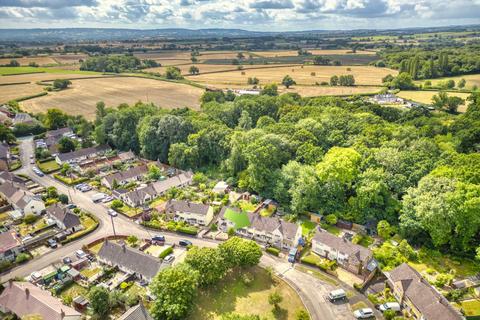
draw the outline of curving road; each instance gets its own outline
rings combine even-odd
[[[58,248],[32,260],[28,263],[15,268],[0,276],[0,284],[14,277],[24,277],[57,261],[79,249],[85,244],[102,237],[113,234],[113,228],[111,218],[102,204],[93,203],[90,198],[94,191],[83,193],[67,186],[47,175],[40,177],[33,172],[29,157],[33,154],[33,137],[22,138],[20,148],[23,167],[16,172],[26,174],[34,181],[44,186],[55,186],[59,192],[69,195],[71,201],[79,207],[96,215],[100,221],[99,227],[93,232],[78,240]],[[262,255],[261,266],[270,266],[298,292],[313,319],[330,320],[354,319],[347,304],[333,305],[324,298],[330,290],[336,289],[332,286],[314,277],[298,270],[285,260],[268,255]],[[120,215],[113,218],[116,234],[135,235],[139,238],[150,238],[152,233],[126,217]],[[197,238],[191,238],[192,244],[200,246],[217,246],[219,242],[212,240]],[[162,232],[166,237],[167,242],[177,242],[186,236],[168,232]]]

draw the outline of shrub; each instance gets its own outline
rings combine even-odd
[[[397,313],[393,310],[385,310],[383,313],[383,317],[384,315],[385,320],[391,320],[395,318],[396,314]]]
[[[6,271],[7,270],[11,268],[12,264],[10,261],[3,260],[5,261],[0,261],[0,272]]]
[[[21,253],[16,257],[15,262],[18,264],[20,264],[25,262],[29,260],[30,258],[31,257],[27,254],[25,253]]]
[[[336,224],[338,220],[335,214],[330,214],[325,217],[326,222],[330,225],[334,225]]]
[[[120,200],[116,199],[112,201],[111,208],[113,209],[117,209],[123,207],[123,202]]]
[[[215,223],[213,223],[210,228],[211,231],[217,231],[218,229],[218,225]]]
[[[266,249],[266,253],[267,252],[276,256],[279,256],[280,252],[280,250],[276,248],[272,247],[269,247]]]
[[[170,254],[173,253],[173,249],[172,247],[168,247],[162,251],[159,255],[159,258],[162,259],[163,259]]]
[[[193,226],[179,226],[181,227],[177,227],[176,230],[178,232],[187,234],[192,235],[196,235],[198,232],[198,228],[197,228]]]
[[[23,222],[26,224],[32,224],[36,222],[39,218],[39,217],[33,214],[28,214],[24,217]]]

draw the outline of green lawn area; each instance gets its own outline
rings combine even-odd
[[[139,208],[138,210],[129,206],[125,204],[123,204],[123,206],[119,208],[115,208],[114,210],[125,215],[129,217],[131,217],[135,216],[141,212],[141,211]]]
[[[373,244],[374,240],[373,238],[367,235],[362,235],[359,234],[355,235],[352,242],[367,248],[371,245]]]
[[[150,208],[154,208],[164,203],[166,201],[162,198],[157,198],[155,199],[151,202],[149,206]]]
[[[463,301],[460,303],[461,307],[464,311],[466,316],[480,316],[480,299],[473,299],[475,300],[471,300]]]
[[[244,211],[242,212],[238,212],[229,208],[227,208],[225,212],[224,217],[231,221],[235,224],[235,228],[238,229],[251,225],[248,218],[248,214]]]
[[[70,70],[58,69],[48,68],[36,67],[22,66],[20,67],[0,67],[0,75],[26,74],[27,73],[41,73],[64,74],[78,74],[99,75],[102,73],[91,71]]]
[[[96,223],[93,219],[86,214],[84,214],[80,216],[80,220],[84,228],[84,229],[88,229],[94,226]]]
[[[168,246],[150,245],[145,251],[145,253],[152,255],[152,256],[157,257],[161,254],[160,253],[164,251]]]
[[[84,296],[85,297],[87,295],[88,291],[87,289],[75,283],[72,283],[72,284],[63,290],[60,294],[60,298],[63,299],[67,297],[71,297],[73,299],[80,295]]]
[[[97,268],[88,269],[84,269],[80,271],[81,274],[88,279],[89,278],[90,278],[102,271],[103,270],[99,267],[95,267]]]
[[[232,272],[215,286],[202,290],[197,297],[195,305],[188,320],[206,320],[219,319],[221,315],[232,312],[243,314],[253,314],[258,315],[263,319],[272,320],[277,319],[294,320],[296,313],[304,307],[299,297],[293,289],[287,284],[281,280],[275,277],[271,278],[265,270],[258,267],[254,267],[249,272],[255,279],[247,286],[242,279],[245,272]],[[280,305],[280,311],[275,316],[272,312],[272,307],[268,302],[268,295],[276,291],[284,298]]]
[[[134,283],[134,284],[127,289],[125,293],[125,294],[127,297],[137,295],[143,298],[146,296],[146,289]]]
[[[244,200],[240,200],[238,203],[240,208],[242,211],[253,212],[256,208],[257,206],[248,201]]]
[[[306,237],[307,236],[316,228],[317,224],[309,220],[305,220],[301,223],[302,231],[302,235]]]
[[[264,217],[269,217],[274,213],[275,209],[273,208],[271,209],[265,208],[260,210],[259,214]]]
[[[338,227],[326,224],[327,223],[324,223],[320,226],[328,232],[337,236],[339,236],[341,231]]]
[[[17,225],[18,230],[22,237],[30,233],[35,232],[36,232],[45,228],[48,226],[43,218],[30,225],[23,222],[21,224]]]
[[[44,163],[37,162],[37,165],[40,170],[45,173],[50,173],[58,170],[61,168],[55,160],[50,160],[52,161],[42,162]]]

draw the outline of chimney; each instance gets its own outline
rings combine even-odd
[[[28,301],[30,293],[30,292],[28,288],[25,289],[26,298]]]

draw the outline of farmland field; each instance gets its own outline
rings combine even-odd
[[[184,107],[198,108],[199,104],[199,99],[204,90],[198,88],[183,84],[174,83],[150,79],[130,77],[108,77],[104,78],[72,80],[72,84],[69,89],[58,92],[52,92],[45,96],[25,101],[21,103],[23,109],[29,112],[43,112],[49,108],[58,108],[70,114],[79,115],[83,115],[88,119],[93,119],[95,114],[95,106],[98,101],[104,101],[107,106],[116,106],[122,103],[132,104],[140,100],[147,102],[152,102],[161,107],[171,108]]]
[[[374,55],[377,53],[373,51],[367,51],[359,50],[354,54],[351,53],[351,50],[330,50],[310,49],[305,49],[313,55],[336,55],[353,54],[351,55],[360,54]],[[298,52],[295,50],[288,50],[284,51],[265,51],[251,52],[252,54],[263,57],[269,57],[292,56],[298,56]]]
[[[28,66],[29,63],[34,62],[41,66],[46,65],[58,64],[57,63],[51,56],[35,56],[37,57],[32,57],[12,58],[0,58],[0,64],[3,65],[7,64],[12,60],[16,60],[22,66]]]
[[[433,96],[438,94],[440,92],[434,91],[401,91],[396,95],[402,98],[425,104],[431,104],[432,102],[432,98]],[[467,93],[448,92],[447,94],[450,96],[457,96],[463,99],[465,99],[470,95]],[[464,110],[465,112],[465,105],[463,105],[459,107],[459,111],[463,112]]]
[[[21,74],[36,73],[40,73],[63,74],[81,74],[85,75],[100,74],[100,73],[92,71],[77,71],[67,70],[56,68],[47,68],[25,67],[0,67],[0,75],[5,76],[9,76]],[[8,80],[5,82],[13,82]]]
[[[262,68],[264,69],[244,70],[210,74],[203,74],[186,77],[190,80],[211,85],[246,85],[248,77],[256,77],[260,80],[260,84],[264,84],[273,82],[280,83],[285,75],[290,75],[299,85],[314,85],[315,83],[328,82],[331,76],[336,75],[346,75],[350,74],[354,76],[356,85],[381,85],[383,77],[389,74],[396,75],[397,71],[386,68],[379,68],[368,66],[355,66],[349,67],[351,71],[347,71],[347,67],[343,66],[311,66],[280,67],[271,69]],[[313,71],[316,75],[311,75]]]
[[[4,103],[17,98],[24,97],[37,94],[43,92],[44,87],[33,83],[28,84],[22,84],[14,85],[0,86],[0,103]]]
[[[430,80],[433,86],[437,86],[440,82],[444,82],[448,80],[454,80],[456,85],[458,84],[458,83],[462,78],[466,80],[466,84],[465,89],[469,89],[475,85],[480,88],[480,74],[474,74],[470,75],[465,75],[452,77],[448,77],[436,79],[432,79]],[[422,83],[425,81],[419,81],[416,83]]]
[[[183,75],[189,75],[189,68],[193,65],[199,68],[200,74],[205,73],[216,72],[233,71],[237,71],[237,66],[233,65],[228,65],[222,64],[224,65],[202,64],[196,64],[186,63],[188,64],[178,65],[177,66],[181,71]],[[258,69],[263,68],[275,68],[284,66],[286,65],[274,65],[276,66],[268,65],[242,65],[243,69],[250,69],[254,68]],[[162,66],[163,67],[152,68],[146,69],[143,71],[151,72],[165,73],[167,67]]]
[[[283,87],[279,88],[280,93],[294,92],[299,94],[304,97],[325,96],[333,95],[338,96],[345,96],[359,94],[376,93],[380,91],[382,87],[368,86],[342,87],[341,86],[296,86],[286,89]]]

